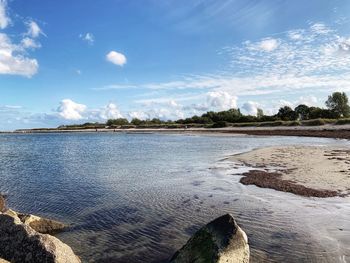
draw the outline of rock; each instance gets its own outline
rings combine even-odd
[[[181,249],[177,252],[175,254],[170,261],[172,263],[205,263],[209,262],[222,263],[249,263],[249,246],[247,237],[245,233],[237,224],[234,219],[230,214],[226,214],[212,221],[195,233]]]
[[[30,226],[32,228],[36,231],[43,234],[52,234],[57,233],[61,231],[68,226],[66,226],[66,225],[57,221],[49,219],[39,217],[34,215],[28,214],[20,214],[19,212],[18,216],[23,223]]]
[[[74,253],[70,247],[54,237],[46,234],[41,234],[22,222],[18,216],[17,213],[11,210],[8,210],[4,213],[0,214],[0,258],[2,258],[12,262],[35,262],[39,263],[43,262],[48,263],[77,263],[82,262]]]
[[[6,204],[4,196],[0,194],[0,212],[3,212],[5,210],[6,206]]]

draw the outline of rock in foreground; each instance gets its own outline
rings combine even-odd
[[[20,214],[19,212],[18,216],[23,223],[30,226],[31,228],[40,233],[45,234],[53,234],[62,231],[65,227],[66,229],[66,225],[57,221],[45,218],[42,218],[34,215],[28,214]]]
[[[32,228],[33,222],[35,222],[34,226],[40,226],[38,230],[42,229],[46,231],[56,227],[57,225],[53,224],[50,228],[51,220],[45,219],[31,215],[22,215],[22,219],[15,211],[8,209],[0,213],[0,262],[6,262],[5,260],[16,263],[16,262],[55,263],[81,263],[80,259],[76,256],[70,247],[51,235],[45,234],[41,234]],[[64,225],[54,221],[53,221],[61,226]]]
[[[0,193],[0,212],[3,212],[4,211],[6,206],[5,205],[5,199]]]
[[[230,263],[249,263],[249,247],[247,237],[245,233],[237,224],[234,219],[230,214],[226,214],[209,223],[194,234],[188,241],[173,257],[170,261],[172,263]]]

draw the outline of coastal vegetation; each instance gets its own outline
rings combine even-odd
[[[347,95],[343,92],[335,92],[329,96],[325,104],[327,108],[314,107],[303,104],[298,105],[294,109],[289,106],[282,106],[277,113],[273,115],[265,115],[262,109],[259,108],[256,115],[244,115],[239,108],[216,112],[212,111],[208,111],[200,116],[196,115],[188,118],[175,120],[163,120],[156,118],[143,120],[136,118],[129,120],[125,118],[110,119],[105,123],[88,123],[73,125],[62,125],[57,128],[63,130],[86,129],[98,129],[105,128],[116,129],[121,128],[125,129],[132,128],[197,128],[201,127],[208,128],[237,127],[247,127],[251,126],[260,127],[291,126],[318,126],[328,124],[334,124],[339,125],[346,124],[350,124],[350,108]]]

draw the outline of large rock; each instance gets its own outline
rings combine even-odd
[[[0,194],[0,212],[3,212],[5,210],[6,206],[5,200],[4,196]]]
[[[18,213],[12,210],[8,209],[6,209],[6,205],[5,198],[4,196],[0,194],[0,213],[5,213],[5,212],[13,216],[18,216],[21,221],[25,224],[30,226],[31,227],[36,231],[43,234],[53,234],[61,231],[68,226],[66,226],[66,225],[57,221],[40,217],[34,215],[28,214]]]
[[[54,237],[46,234],[41,234],[22,222],[15,212],[11,210],[7,210],[6,212],[0,214],[0,258],[2,258],[12,262],[16,262],[57,263],[77,263],[82,262],[74,253],[70,247]]]
[[[249,246],[247,237],[245,233],[237,224],[234,219],[230,214],[226,214],[209,223],[194,234],[182,248],[177,252],[175,254],[170,261],[172,263],[208,263],[212,262],[219,263],[249,263]]]
[[[53,234],[62,231],[65,227],[66,229],[66,225],[57,221],[45,218],[42,218],[34,215],[28,214],[24,214],[18,213],[18,216],[23,223],[30,226],[32,228],[36,231],[43,234]]]

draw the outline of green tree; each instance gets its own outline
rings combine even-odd
[[[350,115],[350,107],[348,103],[348,98],[345,92],[335,92],[331,95],[329,95],[327,101],[325,102],[327,107],[336,114],[339,116],[337,117],[349,117]]]
[[[150,122],[153,124],[162,124],[162,121],[158,118],[153,118]]]
[[[278,114],[277,112],[277,117],[281,119],[281,120],[288,121],[296,120],[298,116],[297,115],[293,109],[288,106],[285,106],[280,108]]]
[[[118,126],[123,125],[128,125],[129,123],[129,121],[127,119],[123,118],[119,118],[117,119],[110,119],[106,122],[107,126],[111,126],[114,125]]]
[[[303,104],[299,105],[298,105],[294,110],[297,115],[301,120],[305,120],[309,119],[310,112],[310,108],[306,105]]]
[[[132,124],[136,126],[138,126],[142,124],[143,122],[143,121],[137,118],[133,118],[131,121],[131,125]]]
[[[264,116],[264,112],[263,111],[261,108],[258,108],[257,111],[257,118],[260,119]]]

